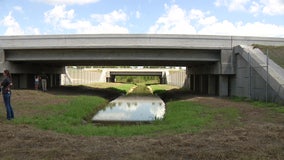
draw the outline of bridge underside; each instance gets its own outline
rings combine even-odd
[[[115,48],[110,49],[45,49],[9,50],[5,50],[6,55],[5,59],[10,62],[22,64],[32,64],[36,65],[41,64],[53,66],[71,66],[82,65],[87,66],[91,65],[96,66],[184,66],[200,64],[205,63],[209,63],[218,62],[220,59],[220,50],[211,50],[177,49],[140,49],[142,48],[135,49]]]

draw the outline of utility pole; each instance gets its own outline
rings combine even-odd
[[[269,74],[269,53],[267,48],[266,53],[266,57],[267,55],[266,60],[266,68],[267,72],[266,81],[266,104],[268,101],[268,88]]]

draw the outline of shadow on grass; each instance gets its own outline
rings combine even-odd
[[[110,101],[126,93],[124,90],[121,90],[113,87],[105,88],[97,88],[80,85],[78,86],[62,86],[55,88],[50,89],[48,92],[48,93],[58,95],[85,95],[98,96],[106,99]]]

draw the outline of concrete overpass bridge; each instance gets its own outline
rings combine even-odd
[[[248,62],[244,55],[239,53],[241,51],[234,49],[240,45],[262,44],[265,45],[284,45],[284,39],[280,38],[247,37],[229,36],[212,36],[190,35],[159,35],[137,34],[109,34],[105,35],[52,35],[30,36],[0,36],[0,69],[8,68],[13,73],[15,87],[22,88],[28,88],[33,80],[33,75],[44,72],[50,76],[49,83],[50,87],[60,85],[59,75],[65,72],[64,66],[84,65],[105,66],[168,66],[187,66],[187,76],[186,80],[194,92],[213,95],[226,96],[234,95],[241,96],[245,93],[250,92],[249,96],[253,99],[250,88],[247,92],[239,86],[244,79],[246,72],[239,69],[246,66],[243,62]]]
[[[106,80],[109,82],[115,82],[115,77],[118,76],[158,76],[161,84],[165,84],[166,82],[167,77],[165,76],[169,75],[169,69],[146,69],[148,68],[142,69],[131,69],[128,68],[124,69],[110,69],[107,73],[107,77],[110,78]]]

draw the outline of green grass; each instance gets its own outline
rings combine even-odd
[[[108,89],[118,91],[118,92],[126,94],[129,90],[135,86],[135,84],[127,83],[92,83],[94,84],[86,85],[90,87],[97,88]]]
[[[164,90],[165,91],[173,89],[177,89],[179,87],[169,85],[161,84],[154,84],[149,86],[151,87],[153,91],[160,90]]]
[[[144,84],[137,84],[137,86],[130,94],[146,95],[152,94],[151,93],[150,91],[149,88],[146,88],[148,87]]]
[[[284,113],[284,106],[282,105],[280,105],[276,103],[272,103],[268,102],[268,103],[261,101],[252,100],[248,98],[244,97],[232,97],[231,100],[238,102],[247,102],[251,104],[255,107],[261,108],[265,108],[279,113]]]
[[[113,87],[110,87],[111,89],[118,90],[122,91],[126,93],[132,88],[136,85],[133,84],[123,83],[121,85]]]
[[[284,113],[284,106],[274,103],[268,103],[260,101],[251,101],[252,104],[256,107],[262,108],[266,108],[279,113]]]
[[[264,54],[267,54],[268,51],[269,57],[270,58],[276,63],[283,68],[284,68],[284,46],[272,46],[262,45],[254,44],[253,46],[260,49]]]
[[[192,133],[197,132],[204,128],[217,124],[217,120],[221,117],[223,122],[232,122],[236,120],[238,116],[238,112],[231,108],[212,108],[185,101],[174,101],[167,104],[165,116],[163,120],[157,120],[150,124],[130,125],[93,126],[95,125],[92,123],[83,123],[86,118],[90,120],[94,112],[102,108],[102,105],[105,105],[106,101],[102,98],[91,96],[79,96],[70,100],[70,103],[58,105],[43,106],[43,107],[36,106],[33,108],[39,110],[39,114],[27,117],[18,117],[13,123],[20,124],[29,124],[45,130],[52,130],[61,133],[77,135],[91,136],[95,135],[102,136],[122,136],[145,135],[175,134],[178,133]]]

